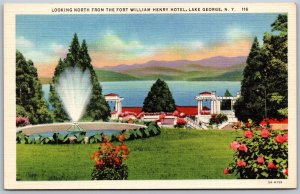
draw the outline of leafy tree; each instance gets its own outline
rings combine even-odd
[[[266,99],[267,117],[274,118],[281,118],[287,116],[288,96],[288,59],[287,52],[288,54],[287,31],[287,14],[282,14],[277,17],[276,21],[272,25],[272,31],[275,32],[274,34],[266,33],[264,37],[264,44],[262,48],[262,59],[265,66],[264,70],[262,74],[263,82],[266,94]]]
[[[222,100],[221,106],[221,110],[231,110],[231,100]],[[227,88],[224,94],[224,97],[232,97],[232,95]]]
[[[92,94],[90,102],[87,107],[85,117],[90,117],[94,120],[107,120],[110,115],[110,110],[108,105],[102,93],[102,89],[98,81],[98,79],[91,63],[91,59],[88,53],[88,49],[85,39],[80,46],[80,44],[76,33],[75,33],[69,48],[69,52],[64,60],[59,60],[58,64],[55,69],[54,75],[52,79],[52,83],[50,86],[50,102],[54,108],[54,112],[55,120],[60,122],[64,121],[69,120],[68,116],[65,111],[61,102],[58,95],[55,90],[55,85],[60,75],[66,67],[72,67],[76,66],[80,67],[83,71],[89,69],[91,76],[91,82],[93,86],[92,90]]]
[[[168,86],[166,82],[162,80],[158,79],[152,86],[150,91],[149,91],[148,95],[145,99],[143,105],[143,111],[148,112],[172,112],[176,110],[176,105]]]
[[[48,109],[47,104],[45,100],[43,95],[42,86],[38,78],[37,70],[34,66],[33,62],[31,60],[27,61],[26,60],[22,53],[17,50],[16,53],[16,106],[17,104],[16,111],[16,115],[21,116],[28,117],[31,124],[45,123],[49,123],[53,121],[52,116]]]
[[[271,118],[281,118],[287,115],[287,96],[288,92],[287,87],[287,31],[287,15],[283,14],[278,16],[276,20],[272,25],[272,31],[276,32],[275,34],[265,33],[263,41],[264,43],[261,49],[256,37],[254,41],[251,50],[247,59],[247,64],[243,73],[244,77],[242,81],[241,92],[241,98],[238,99],[234,106],[235,112],[238,119],[245,121],[250,118],[257,122],[266,117]]]

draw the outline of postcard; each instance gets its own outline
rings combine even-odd
[[[200,3],[166,4],[4,4],[4,13],[4,181],[5,189],[219,189],[276,188],[281,189],[297,187],[296,88],[296,5],[292,3],[258,3],[238,4],[222,3],[218,4]]]

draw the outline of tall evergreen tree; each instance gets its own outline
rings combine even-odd
[[[262,48],[260,48],[256,38],[254,42],[247,60],[247,64],[244,70],[244,77],[241,88],[241,98],[238,99],[234,106],[236,114],[239,119],[244,121],[251,118],[257,122],[266,117],[271,118],[281,118],[287,116],[287,96],[288,92],[287,83],[287,39],[287,14],[280,14],[272,25],[272,31],[276,31],[276,34],[265,33]]]
[[[103,119],[106,120],[110,115],[110,109],[108,104],[105,100],[104,96],[102,94],[102,89],[100,85],[96,74],[91,63],[91,59],[88,53],[88,48],[85,40],[83,40],[79,53],[79,60],[82,67],[84,71],[86,68],[90,70],[91,76],[91,81],[93,86],[91,99],[89,104],[87,107],[87,113],[86,115],[91,117],[95,120]]]
[[[20,51],[16,51],[16,102],[17,108],[16,112],[17,116],[24,116],[29,118],[30,123],[34,124],[45,123],[49,123],[53,121],[52,116],[48,109],[47,104],[45,100],[43,95],[42,86],[38,78],[37,70],[34,66],[33,62],[31,60],[27,61]]]
[[[149,92],[147,97],[145,98],[143,108],[142,110],[146,112],[172,112],[176,110],[176,105],[168,86],[166,82],[162,80],[158,79],[152,86],[150,91]]]
[[[109,107],[102,94],[102,90],[95,72],[91,63],[91,59],[88,53],[88,49],[85,39],[80,46],[80,44],[76,33],[75,33],[70,45],[68,54],[64,60],[60,60],[55,70],[50,89],[50,102],[54,108],[54,112],[55,120],[59,122],[69,120],[68,116],[65,111],[60,100],[58,95],[55,90],[55,83],[57,82],[60,75],[66,67],[72,67],[76,66],[80,67],[83,71],[89,69],[91,76],[91,82],[93,86],[91,99],[89,104],[88,104],[85,116],[91,117],[94,120],[107,120],[110,115],[110,111]]]
[[[242,98],[239,98],[235,104],[234,107],[237,118],[243,121],[245,121],[249,118],[253,119],[254,121],[259,122],[263,118],[264,114],[263,109],[262,111],[263,105],[263,101],[261,93],[262,91],[260,86],[262,81],[262,74],[263,66],[261,60],[261,50],[257,38],[255,37],[249,54],[246,63],[243,73],[243,79],[241,85],[241,94]]]

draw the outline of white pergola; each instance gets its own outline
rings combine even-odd
[[[115,104],[115,108],[116,114],[118,114],[122,113],[122,103],[121,101],[125,99],[121,97],[118,96],[120,95],[113,93],[111,93],[109,94],[104,95],[106,101],[109,102],[114,102]]]
[[[233,106],[237,99],[238,98],[240,97],[240,93],[238,92],[236,96],[229,97],[217,96],[215,91],[210,92],[204,91],[206,92],[202,92],[195,98],[198,102],[198,116],[200,116],[203,108],[203,100],[209,100],[211,101],[210,105],[211,109],[210,110],[210,114],[219,114],[223,112],[222,110],[221,112],[221,101],[224,100],[231,100],[231,110],[225,112],[229,112],[232,114],[233,111],[234,113]]]

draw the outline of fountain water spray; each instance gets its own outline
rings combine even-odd
[[[58,94],[63,105],[64,109],[68,115],[75,124],[68,130],[73,131],[79,130],[82,131],[82,128],[79,127],[77,123],[84,113],[87,105],[90,101],[92,91],[91,76],[89,69],[87,69],[83,72],[80,68],[75,65],[75,67],[69,67],[64,70],[61,74],[58,81],[55,86],[55,89]]]

